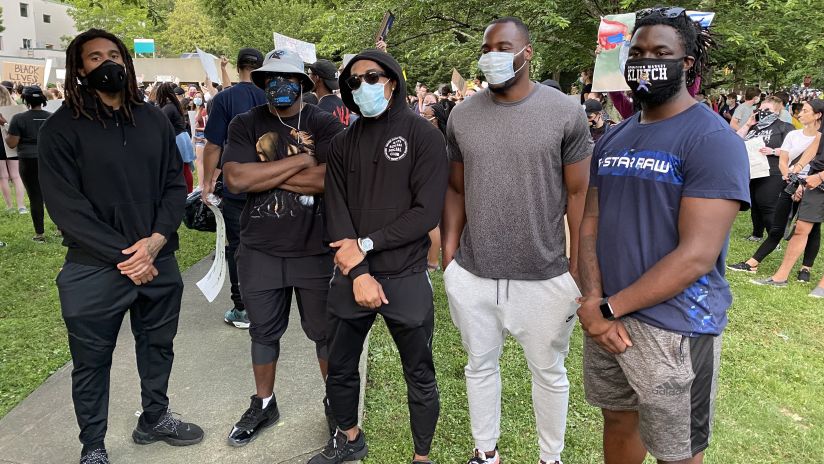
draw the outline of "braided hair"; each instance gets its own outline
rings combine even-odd
[[[699,22],[693,21],[685,12],[674,18],[669,18],[658,12],[637,20],[635,26],[635,32],[644,26],[665,25],[672,27],[677,31],[686,54],[693,57],[695,61],[693,67],[687,71],[686,80],[687,87],[692,86],[698,76],[703,75],[709,64],[709,51],[716,47],[716,43],[708,29],[703,29]]]
[[[175,84],[168,82],[164,82],[157,88],[156,97],[156,103],[158,108],[162,108],[168,104],[172,104],[182,116],[185,116],[186,114],[180,102],[174,93]]]
[[[86,80],[78,73],[83,67],[82,49],[85,43],[98,38],[109,40],[117,46],[124,64],[127,78],[121,109],[127,121],[135,124],[133,112],[134,107],[143,104],[142,94],[137,86],[133,61],[131,56],[123,42],[114,35],[104,30],[92,28],[76,36],[71,42],[66,51],[65,104],[71,109],[73,118],[77,119],[82,116],[90,120],[97,120],[106,128],[101,112],[107,116],[113,116],[108,108],[101,102],[98,93],[86,85],[81,85],[80,82]],[[95,102],[93,115],[86,106],[86,102]]]

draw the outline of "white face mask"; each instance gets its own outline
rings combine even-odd
[[[515,56],[523,52],[525,47],[517,53],[505,52],[488,52],[484,54],[479,58],[478,63],[479,68],[486,78],[487,82],[492,85],[502,84],[511,79],[527,64],[527,61],[515,71],[514,66],[514,60]]]

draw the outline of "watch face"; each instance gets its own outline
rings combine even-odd
[[[373,242],[370,238],[366,238],[362,240],[362,246],[365,251],[371,251],[373,248]]]

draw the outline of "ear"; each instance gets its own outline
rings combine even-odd
[[[526,61],[531,61],[534,55],[534,52],[533,47],[531,43],[529,43],[524,50],[523,54]]]
[[[695,65],[695,59],[693,56],[687,55],[684,58],[684,68],[685,72],[691,70]]]

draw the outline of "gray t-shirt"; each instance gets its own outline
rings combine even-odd
[[[744,125],[749,119],[752,114],[754,109],[754,105],[750,105],[745,103],[742,103],[738,105],[733,114],[733,120],[737,119],[740,125]]]
[[[565,253],[564,215],[566,208],[566,191],[563,180],[563,166],[581,161],[592,154],[592,144],[586,117],[582,106],[555,89],[537,83],[528,97],[516,103],[501,103],[494,100],[488,89],[478,93],[453,109],[448,122],[447,137],[449,160],[464,163],[465,204],[467,220],[456,256],[461,266],[477,276],[487,278],[525,280],[547,280],[566,273],[569,265]]]

